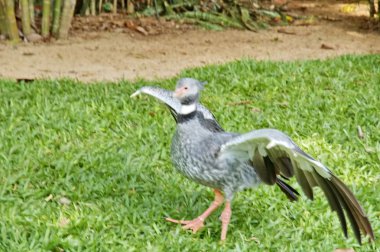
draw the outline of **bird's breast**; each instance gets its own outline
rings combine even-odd
[[[253,167],[237,158],[233,156],[221,158],[219,156],[220,147],[225,141],[224,136],[209,132],[202,131],[202,129],[196,130],[196,125],[185,125],[177,128],[172,140],[171,153],[172,161],[177,170],[188,178],[203,185],[220,189],[224,191],[233,192],[249,187],[256,186],[259,182]]]
[[[182,136],[176,132],[173,138],[172,142],[171,151],[171,155],[173,164],[177,170],[190,179],[204,185],[216,188],[220,187],[220,182],[223,172],[218,167],[212,150],[201,141],[190,137]]]

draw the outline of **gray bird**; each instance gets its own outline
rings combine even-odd
[[[294,176],[308,198],[313,200],[313,187],[318,186],[322,189],[332,210],[337,213],[345,236],[347,237],[347,228],[346,217],[348,217],[357,240],[361,244],[361,233],[368,236],[374,241],[374,233],[367,217],[356,198],[343,182],[336,177],[327,167],[304,152],[286,134],[274,129],[261,129],[242,134],[225,132],[209,111],[198,102],[201,90],[205,87],[203,82],[190,78],[183,78],[178,81],[174,93],[157,87],[143,87],[135,92],[132,96],[142,93],[149,94],[162,101],[168,106],[177,123],[177,127],[172,140],[171,151],[172,162],[178,171],[191,180],[214,189],[215,198],[208,209],[194,220],[178,220],[167,218],[170,222],[182,224],[184,229],[191,229],[194,233],[204,226],[204,221],[208,216],[225,202],[225,207],[221,215],[222,228],[221,235],[221,240],[225,240],[231,215],[231,202],[235,193],[246,188],[255,187],[262,183],[278,186],[290,200],[298,200],[298,192],[284,181]]]

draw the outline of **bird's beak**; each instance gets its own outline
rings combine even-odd
[[[173,95],[173,97],[178,98],[180,98],[182,95],[183,97],[184,89],[180,88],[181,89],[176,89]]]
[[[140,94],[141,94],[141,90],[138,90],[135,92],[131,95],[130,94],[130,98],[132,98]]]

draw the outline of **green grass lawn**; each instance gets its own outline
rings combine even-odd
[[[130,100],[129,95],[143,85],[158,85],[172,90],[177,79],[148,82],[99,84],[87,85],[68,80],[52,81],[40,81],[30,84],[19,84],[2,80],[0,84],[0,251],[232,251],[331,251],[336,248],[354,247],[356,251],[375,251],[380,245],[371,245],[364,239],[362,248],[356,243],[351,229],[347,241],[343,236],[336,214],[330,211],[326,200],[319,188],[314,202],[304,196],[297,202],[291,204],[277,187],[264,186],[237,194],[233,202],[233,213],[227,242],[220,244],[220,210],[209,218],[204,229],[195,235],[174,224],[165,222],[164,217],[189,219],[195,217],[207,208],[213,197],[211,190],[186,179],[173,169],[170,159],[170,143],[175,124],[165,106],[148,96]],[[224,65],[185,70],[181,75],[208,81],[201,100],[214,114],[226,130],[243,132],[266,127],[277,128],[287,133],[306,151],[331,168],[354,192],[369,216],[376,236],[380,231],[380,163],[380,56],[348,56],[324,61],[290,62],[285,63],[244,60]],[[361,140],[356,132],[359,125],[366,136]],[[293,179],[291,183],[296,189],[301,190]]]

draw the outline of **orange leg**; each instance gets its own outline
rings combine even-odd
[[[208,209],[203,213],[199,216],[193,220],[177,220],[170,218],[166,218],[166,220],[175,223],[182,224],[184,229],[190,229],[195,233],[201,228],[204,226],[203,221],[223,203],[224,199],[223,195],[222,194],[219,190],[215,189],[214,190],[215,198]]]
[[[230,201],[226,201],[225,207],[221,215],[222,227],[221,235],[221,239],[223,242],[226,238],[228,227],[230,220],[232,212],[231,211]]]

